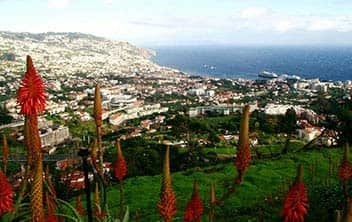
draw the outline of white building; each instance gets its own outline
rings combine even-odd
[[[208,90],[207,92],[206,90],[206,95],[207,97],[211,97],[215,96],[215,91],[213,90]]]
[[[55,129],[53,129],[49,128],[45,133],[40,135],[41,141],[43,147],[48,146],[53,146],[61,143],[70,138],[70,135],[68,127],[62,126],[59,127]]]
[[[205,95],[205,90],[202,88],[192,88],[194,89],[189,89],[187,93],[188,95],[199,96]]]
[[[46,110],[47,112],[52,115],[52,114],[56,114],[60,113],[65,112],[66,106],[65,104],[59,104],[52,102],[48,104],[47,103]]]
[[[129,104],[131,104],[137,101],[137,98],[130,95],[118,95],[120,96],[116,96],[112,97],[110,103],[111,107],[121,107],[125,106]]]
[[[298,132],[298,136],[299,138],[309,142],[317,137],[322,133],[322,129],[318,127],[311,127],[303,129],[298,129],[297,132]]]

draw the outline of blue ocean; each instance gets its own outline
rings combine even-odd
[[[156,62],[161,65],[175,68],[189,74],[225,78],[236,78],[257,79],[260,72],[266,71],[281,74],[297,75],[306,79],[318,78],[322,80],[352,80],[352,46],[253,46],[176,46],[160,46],[156,47],[150,47],[158,54],[152,59]]]

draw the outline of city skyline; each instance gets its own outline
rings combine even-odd
[[[317,0],[288,2],[269,0],[264,1],[252,0],[244,2],[236,0],[206,1],[170,1],[154,0],[144,4],[139,1],[99,0],[91,1],[69,0],[30,0],[25,2],[21,0],[0,0],[0,19],[5,22],[0,23],[0,30],[19,32],[79,32],[88,33],[112,39],[126,41],[139,45],[197,45],[220,44],[235,44],[239,45],[252,44],[263,44],[267,45],[284,44],[302,45],[311,44],[352,44],[352,16],[348,13],[352,7],[352,3],[344,0],[333,0],[322,2]]]

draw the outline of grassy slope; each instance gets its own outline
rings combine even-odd
[[[279,160],[269,161],[260,161],[251,166],[245,177],[245,181],[242,185],[238,187],[238,192],[233,194],[230,198],[226,200],[224,206],[216,208],[216,213],[218,216],[217,221],[247,221],[252,218],[254,222],[261,214],[265,219],[265,221],[275,221],[279,220],[279,213],[281,208],[282,198],[282,191],[286,192],[288,185],[293,179],[295,175],[297,163],[303,163],[305,167],[305,179],[309,189],[313,189],[318,184],[325,183],[328,176],[329,168],[334,167],[330,177],[333,183],[337,183],[336,172],[335,168],[338,164],[341,157],[341,151],[337,149],[326,149],[319,151],[313,151],[296,154],[288,154]],[[199,180],[199,191],[207,212],[209,198],[208,194],[210,181],[214,181],[216,185],[216,191],[217,197],[221,196],[231,182],[236,173],[232,163],[209,168],[201,169],[194,169],[184,172],[172,173],[173,187],[177,197],[177,205],[178,211],[175,217],[174,221],[182,221],[182,213],[188,200],[191,196],[193,179]],[[130,211],[132,215],[138,210],[140,217],[140,221],[156,221],[160,220],[157,210],[155,206],[159,199],[161,176],[146,176],[142,177],[130,178],[125,181],[125,202],[130,207]],[[119,196],[118,185],[109,188],[108,195],[109,204],[112,214],[118,210]],[[270,208],[270,204],[264,202],[264,198],[270,196],[271,193],[274,194],[273,208],[264,210],[263,208]],[[315,177],[311,179],[311,174],[313,167]],[[205,216],[202,221],[207,221]],[[287,184],[283,190],[283,184]],[[278,200],[274,199],[278,196]]]

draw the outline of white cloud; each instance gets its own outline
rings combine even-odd
[[[312,20],[307,28],[307,30],[314,31],[320,31],[333,30],[337,30],[337,26],[338,27],[336,22],[332,20],[328,19],[315,19],[317,20]]]
[[[42,32],[53,31],[62,32],[69,31],[90,33],[110,38],[135,42],[147,42],[153,41],[157,42],[204,41],[242,42],[251,41],[271,41],[275,42],[277,38],[281,38],[288,42],[296,39],[304,39],[301,41],[311,41],[306,39],[316,39],[320,38],[320,32],[324,31],[331,36],[348,36],[340,33],[352,31],[352,16],[329,16],[307,15],[292,15],[279,11],[275,11],[269,8],[253,7],[237,11],[231,15],[216,15],[208,16],[196,14],[192,15],[179,15],[175,16],[171,15],[151,14],[125,14],[90,17],[81,16],[80,19],[72,19],[68,17],[57,18],[53,17],[35,25],[31,25],[29,21],[16,24],[16,30],[9,24],[0,24],[0,30],[27,31]],[[71,0],[48,0],[48,6],[52,8],[64,8],[75,1]],[[99,0],[101,4],[112,4],[117,2],[117,0]]]
[[[269,15],[270,15],[270,10],[266,8],[260,7],[251,7],[243,10],[239,13],[241,17],[241,18],[248,19],[254,19],[262,17]]]
[[[66,7],[70,2],[70,0],[48,0],[48,7],[51,8],[61,9]]]
[[[232,28],[236,30],[247,31],[271,31],[281,33],[285,33],[297,30],[308,32],[328,31],[339,32],[347,32],[352,31],[352,16],[332,16],[328,17],[309,15],[291,15],[278,11],[274,11],[270,8],[256,7],[251,7],[237,12],[229,19],[232,20]]]
[[[341,17],[321,18],[316,18],[312,20],[311,20],[307,28],[308,31],[327,31],[346,32],[352,31],[352,17],[350,16],[348,17]]]

